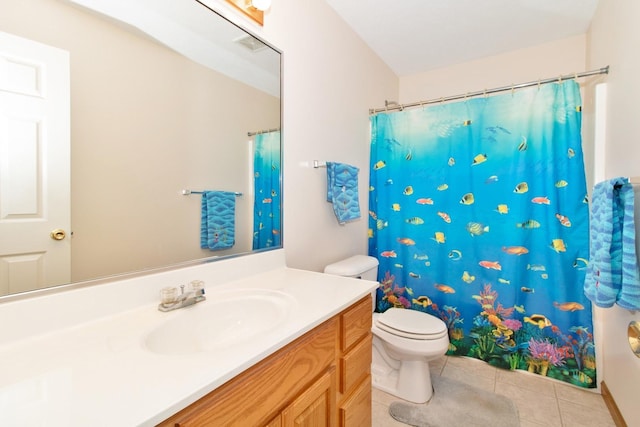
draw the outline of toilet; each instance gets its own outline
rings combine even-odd
[[[373,323],[372,327],[373,341],[371,374],[373,386],[396,397],[415,403],[425,403],[431,399],[433,392],[428,362],[444,355],[448,349],[449,341],[446,324],[439,318],[420,311],[401,308],[391,308],[383,313],[373,313]],[[327,266],[323,272],[330,274],[365,279],[377,282],[378,259],[362,255],[357,255]],[[375,289],[372,294],[374,300],[372,309],[375,309]]]

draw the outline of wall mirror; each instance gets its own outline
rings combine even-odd
[[[91,283],[97,279],[244,254],[281,247],[281,139],[281,53],[212,10],[205,0],[5,0],[0,17],[0,301],[33,294],[32,290],[58,288],[62,285]],[[232,237],[232,245],[202,249],[202,191],[234,192],[231,225],[217,231],[218,222],[208,223],[209,240]],[[258,187],[258,177],[269,182]]]

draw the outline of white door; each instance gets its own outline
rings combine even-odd
[[[69,55],[66,51],[5,33],[0,32],[0,295],[21,292],[70,282],[71,243],[70,234],[70,100]],[[60,229],[55,235],[59,240],[52,239],[51,232]]]

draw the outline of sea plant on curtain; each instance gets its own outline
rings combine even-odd
[[[588,255],[588,207],[581,141],[581,101],[577,82],[565,81],[496,96],[372,116],[369,254],[380,259],[377,311],[395,307],[419,310],[441,317],[448,326],[450,343],[448,354],[470,356],[507,369],[522,369],[585,387],[596,387],[592,329],[591,307],[582,290]]]
[[[254,206],[254,220],[253,249],[260,249],[281,245],[281,211],[280,184],[280,162],[281,156],[280,131],[257,134],[254,141],[254,189],[255,193]]]

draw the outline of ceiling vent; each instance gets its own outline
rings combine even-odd
[[[247,34],[233,40],[236,43],[238,43],[246,48],[252,52],[257,52],[267,47],[264,43],[252,36]]]

